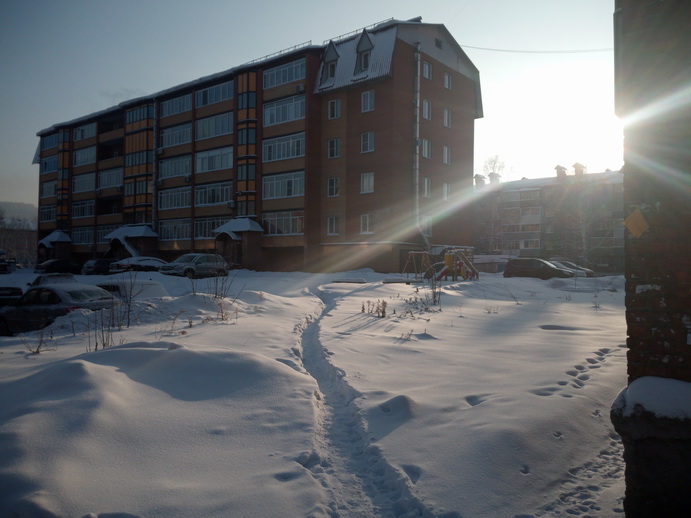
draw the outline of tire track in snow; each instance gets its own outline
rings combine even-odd
[[[318,419],[315,437],[315,451],[297,460],[321,483],[330,496],[329,517],[396,518],[433,517],[434,513],[428,509],[412,494],[410,480],[387,462],[378,446],[373,444],[367,431],[367,425],[356,401],[361,395],[346,382],[344,372],[330,362],[320,340],[320,324],[323,317],[336,307],[336,299],[327,293],[316,291],[315,295],[321,300],[321,313],[315,316],[307,317],[303,324],[296,327],[304,369],[317,381],[319,391],[317,395]]]

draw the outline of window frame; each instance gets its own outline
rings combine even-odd
[[[374,192],[374,172],[364,172],[366,173],[361,173],[360,178],[360,194],[366,194]]]
[[[363,91],[361,94],[361,113],[371,112],[375,110],[375,90],[373,89],[371,90]]]
[[[361,145],[360,153],[367,153],[374,152],[375,148],[375,131],[370,131],[361,133],[360,143]]]

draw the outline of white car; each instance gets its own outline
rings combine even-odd
[[[161,259],[154,257],[137,256],[118,260],[112,263],[111,264],[109,269],[110,273],[118,273],[130,271],[158,271],[160,268],[168,263]]]

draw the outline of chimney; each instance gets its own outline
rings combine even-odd
[[[583,176],[585,173],[586,167],[580,163],[576,162],[573,166],[575,173],[576,176]]]
[[[484,176],[479,174],[476,174],[474,177],[476,187],[483,187],[485,184],[486,180]]]
[[[566,173],[567,169],[561,165],[557,165],[555,168],[557,176],[557,178],[562,179],[566,178]]]

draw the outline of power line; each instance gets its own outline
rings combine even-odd
[[[459,45],[463,48],[490,51],[496,52],[517,53],[540,54],[566,54],[585,53],[606,52],[613,51],[613,48],[584,49],[570,50],[557,50],[553,51],[545,50],[529,50],[507,49],[502,49],[478,47],[466,45]]]

